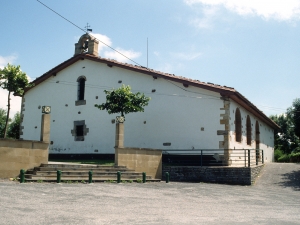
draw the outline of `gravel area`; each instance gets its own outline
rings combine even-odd
[[[286,164],[272,163],[266,165],[255,184],[251,186],[239,186],[203,183],[186,183],[172,182],[168,184],[164,182],[143,184],[137,183],[106,183],[84,184],[28,183],[22,184],[6,180],[0,180],[0,224],[242,224],[300,224],[300,164]]]

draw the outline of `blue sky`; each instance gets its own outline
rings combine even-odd
[[[92,0],[85,1],[39,0],[83,29],[89,22],[95,36],[143,66],[147,66],[147,37],[148,39],[148,66],[153,69],[203,81],[233,87],[258,107],[267,115],[283,113],[290,106],[295,98],[300,98],[300,0],[162,0],[143,1],[139,0],[116,1]],[[1,3],[0,25],[2,29],[0,37],[0,68],[4,67],[8,62],[20,66],[32,80],[74,55],[74,45],[83,32],[51,11],[35,0],[18,1],[10,0]],[[100,56],[134,64],[103,45],[100,45]],[[12,106],[12,115],[20,109],[20,98],[14,96]],[[0,108],[6,107],[7,94],[4,90],[0,90]]]

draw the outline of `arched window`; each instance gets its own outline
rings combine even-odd
[[[78,81],[78,100],[84,100],[85,83],[85,79],[84,78],[80,78]]]
[[[77,101],[74,103],[77,105],[84,105],[86,104],[85,97],[85,87],[86,77],[84,76],[80,76],[79,78],[78,76],[77,83],[78,81],[77,90]]]
[[[251,145],[251,130],[252,132],[251,123],[250,117],[248,114],[246,124],[247,139],[247,145]]]
[[[241,126],[241,114],[239,109],[237,107],[235,115],[235,126],[236,138],[236,142],[241,142],[242,131]]]

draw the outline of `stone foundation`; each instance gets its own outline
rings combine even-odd
[[[250,185],[254,183],[258,175],[263,167],[263,165],[252,167],[209,167],[187,166],[163,166],[162,175],[165,180],[165,173],[169,172],[170,177],[170,181],[196,182],[204,182],[219,183],[241,185]]]

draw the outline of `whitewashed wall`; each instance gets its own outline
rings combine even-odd
[[[181,83],[171,82],[161,78],[155,79],[151,76],[146,75],[116,67],[111,68],[104,64],[87,60],[83,60],[75,63],[27,92],[25,96],[25,108],[22,126],[24,126],[22,138],[30,140],[39,140],[41,121],[41,110],[39,106],[48,105],[52,107],[51,118],[51,134],[50,138],[53,143],[50,147],[49,153],[75,154],[92,153],[114,153],[115,125],[111,121],[118,115],[114,114],[109,115],[106,111],[101,111],[93,106],[105,102],[104,89],[108,90],[119,87],[123,84],[131,86],[133,92],[139,91],[152,98],[144,113],[134,113],[126,115],[125,130],[125,146],[132,147],[167,149],[197,149],[201,148],[212,149],[219,149],[219,142],[224,138],[217,135],[217,130],[224,130],[224,125],[220,125],[220,115],[223,104],[219,94],[190,86],[185,89]],[[78,120],[84,120],[89,131],[85,137],[85,141],[75,141],[71,133],[73,122]],[[78,76],[86,76],[86,82],[85,97],[86,105],[74,106],[77,99],[77,80]],[[171,146],[163,146],[163,143],[171,143]],[[152,93],[152,88],[157,91]],[[121,79],[122,83],[118,83]]]
[[[249,112],[235,102],[231,100],[230,105],[230,130],[229,145],[231,149],[256,149],[255,134],[255,130],[256,120],[259,124],[260,138],[259,150],[260,149],[264,150],[264,159],[265,163],[274,161],[274,130],[266,124]],[[242,121],[241,120],[242,128],[242,142],[236,142],[235,135],[235,113],[237,108],[241,109],[240,110]],[[247,139],[246,124],[248,115],[250,116],[252,132],[251,133],[251,145],[247,145]],[[255,157],[251,160],[255,161]]]

